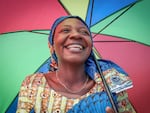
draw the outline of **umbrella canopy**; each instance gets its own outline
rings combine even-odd
[[[1,0],[0,3],[0,14],[1,18],[0,25],[3,27],[0,27],[0,33],[2,33],[26,30],[34,30],[45,29],[49,29],[55,19],[63,15],[68,15],[67,13],[58,1],[54,0],[45,0],[44,2],[40,0],[35,0],[37,1],[31,0],[21,0],[23,1],[17,0]]]
[[[49,1],[47,0],[43,2],[39,0],[35,2],[31,0],[29,1],[24,0],[22,1],[16,0],[7,2],[3,0],[0,4],[0,10],[1,20],[0,25],[4,27],[0,27],[0,49],[1,53],[0,60],[1,61],[0,68],[1,70],[0,79],[3,80],[0,84],[1,91],[0,92],[1,97],[0,100],[0,108],[2,113],[5,112],[9,105],[13,105],[13,101],[19,90],[21,82],[25,77],[28,74],[34,73],[49,57],[49,52],[47,44],[47,38],[49,33],[49,29],[52,24],[57,17],[68,14],[81,16],[88,24],[90,26],[93,33],[94,41],[94,45],[104,59],[111,59],[122,67],[128,72],[132,79],[134,84],[134,88],[129,90],[129,98],[134,105],[136,110],[139,112],[148,112],[148,97],[150,93],[149,89],[145,86],[149,85],[147,78],[148,76],[150,64],[148,63],[150,56],[150,47],[149,49],[150,41],[148,38],[150,34],[148,31],[149,27],[149,21],[150,15],[145,12],[149,9],[148,5],[149,1],[147,0],[142,1],[138,2],[134,5],[135,0],[114,0],[116,1],[109,0],[105,1],[99,0],[92,1],[84,0],[82,2],[79,0],[73,0],[70,2],[69,0],[65,0],[55,1],[57,0]],[[132,8],[130,4],[133,4]],[[117,37],[110,37],[115,36]]]

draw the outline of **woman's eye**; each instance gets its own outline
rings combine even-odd
[[[84,35],[90,35],[88,31],[84,30],[79,31]]]
[[[62,29],[61,31],[65,33],[67,33],[71,30],[67,29]]]

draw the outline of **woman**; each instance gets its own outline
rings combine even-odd
[[[28,76],[23,82],[20,90],[18,104],[18,108],[17,113],[21,112],[28,113],[33,109],[37,113],[53,113],[51,112],[64,113],[68,112],[72,109],[70,108],[75,109],[74,106],[81,102],[79,101],[89,96],[96,93],[105,91],[100,75],[97,71],[97,68],[94,61],[94,55],[92,49],[93,46],[91,33],[88,27],[84,21],[80,17],[76,16],[65,16],[57,19],[52,26],[49,38],[49,43],[48,43],[52,57],[51,58],[50,67],[50,71],[46,73],[38,73]],[[118,66],[110,61],[100,60],[99,64],[106,79],[110,87],[111,91],[116,92],[120,92],[116,94],[117,96],[118,111],[123,112],[128,111],[133,113],[135,112],[133,108],[129,102],[126,94],[124,90],[128,88],[126,87],[123,89],[117,86],[123,83],[131,82],[129,78],[123,70]],[[114,111],[109,107],[105,108],[107,113],[113,113]],[[116,77],[119,77],[119,81],[114,82],[116,79]]]

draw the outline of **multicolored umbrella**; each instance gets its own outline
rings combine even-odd
[[[150,14],[147,13],[149,7],[148,5],[150,2],[147,0],[140,1],[135,4],[136,0],[108,0],[104,1],[100,0],[63,0],[55,1],[57,0],[50,1],[48,0],[44,1],[24,0],[4,1],[4,0],[0,2],[0,13],[1,17],[0,26],[0,48],[1,52],[0,59],[0,67],[1,71],[0,77],[1,81],[0,86],[0,111],[2,112],[13,113],[13,108],[15,111],[16,105],[17,95],[22,81],[27,75],[33,73],[38,70],[41,65],[45,64],[50,55],[47,44],[47,38],[49,33],[49,29],[56,18],[61,16],[70,14],[73,15],[78,15],[86,21],[90,27],[93,33],[94,41],[94,45],[96,49],[100,54],[102,58],[111,60],[115,62],[125,69],[129,74],[133,81],[134,85],[132,89],[128,90],[129,94],[129,98],[131,102],[135,108],[138,112],[148,112],[148,97],[150,92],[147,86],[149,86],[148,77],[150,63],[148,62],[150,57],[150,47],[149,49],[150,41],[147,36],[150,36],[149,29],[149,24]]]

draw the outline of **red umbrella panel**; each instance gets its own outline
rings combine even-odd
[[[55,19],[61,16],[68,15],[67,13],[62,6],[57,0],[47,0],[43,1],[39,0],[33,1],[35,0],[11,0],[7,1],[4,0],[0,1],[0,14],[1,18],[0,25],[3,27],[0,27],[0,33],[12,32],[17,31],[27,30],[28,31],[33,30],[50,29],[51,26]]]

